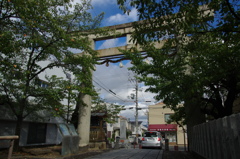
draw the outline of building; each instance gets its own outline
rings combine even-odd
[[[115,141],[116,137],[120,137],[121,135],[120,128],[121,130],[121,123],[123,124],[126,129],[126,139],[130,134],[131,136],[132,131],[131,130],[131,124],[128,119],[122,116],[117,116],[119,117],[116,117],[115,121],[117,122],[113,123],[107,123],[107,138],[114,138]]]
[[[138,137],[142,137],[142,135],[146,130],[147,132],[147,128],[142,124],[142,121],[138,121],[138,126],[136,129],[136,122],[134,121],[129,122],[131,123],[131,126],[132,136],[136,136],[137,133],[138,135]]]
[[[106,113],[104,112],[99,113],[93,112],[91,114],[90,134],[90,142],[105,142],[106,140],[106,122],[104,120],[105,115],[106,117]]]
[[[58,145],[62,143],[62,140],[65,134],[61,133],[61,129],[68,129],[68,127],[62,125],[68,125],[66,122],[66,117],[70,118],[69,111],[65,118],[59,117],[55,117],[52,112],[57,111],[56,109],[51,111],[49,110],[41,110],[34,112],[30,113],[29,115],[24,118],[19,138],[19,146],[26,146],[49,145]],[[0,105],[0,136],[15,135],[15,130],[17,123],[16,117],[8,106],[4,105]],[[48,84],[46,76],[56,75],[57,77],[61,77],[66,80],[66,79],[71,78],[71,74],[63,71],[63,69],[56,67],[52,69],[47,69],[38,75],[35,82],[40,86],[38,87],[47,88]],[[51,60],[39,61],[38,63],[40,66],[45,67],[52,62]],[[8,147],[9,141],[0,141],[0,148]],[[61,103],[67,107],[68,99],[64,99]],[[69,133],[69,130],[63,132]],[[29,101],[34,98],[31,97]],[[26,111],[25,114],[29,114]]]
[[[126,138],[128,138],[130,136],[136,136],[136,132],[140,138],[144,132],[147,131],[147,126],[146,128],[143,124],[142,126],[142,121],[138,121],[138,130],[136,131],[136,122],[134,121],[128,121],[130,120],[122,116],[120,116],[116,118],[116,123],[107,123],[107,138],[117,137],[121,137],[121,122],[126,128]]]
[[[165,104],[163,103],[157,103],[159,104],[149,106],[149,114],[148,118],[149,125],[148,130],[151,131],[160,131],[165,139],[169,139],[169,144],[172,145],[183,145],[188,142],[186,142],[186,136],[187,136],[182,127],[180,127],[175,123],[168,124],[167,121],[168,121],[171,114],[174,114],[174,110],[173,112],[170,108],[164,108]],[[185,126],[184,127],[185,129]]]
[[[26,118],[24,120],[22,126],[21,135],[19,139],[19,146],[27,146],[46,145],[57,145],[61,144],[63,136],[61,132],[60,128],[64,122],[62,118],[58,117],[52,117],[52,116],[49,112],[43,111],[39,111],[37,115],[38,115],[38,118],[35,118],[36,114],[32,115],[30,115]],[[7,136],[14,135],[15,133],[15,129],[17,122],[16,120],[7,107],[4,107],[4,105],[0,105],[0,136]],[[9,147],[9,141],[4,140],[0,140],[0,148],[5,148]]]

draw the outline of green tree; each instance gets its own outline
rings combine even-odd
[[[176,109],[174,109],[174,114],[171,114],[169,120],[167,122],[168,124],[175,123],[179,125],[180,128],[181,126],[184,131],[185,133],[186,131],[184,127],[186,124],[186,113],[183,106],[178,106],[178,108]]]
[[[123,110],[124,106],[111,103],[109,103],[103,102],[105,101],[98,96],[94,96],[96,97],[93,97],[93,100],[92,105],[93,103],[92,110],[90,111],[95,112],[101,112],[106,113],[106,117],[105,115],[104,120],[106,123],[117,123],[116,118],[118,118],[118,115],[122,109]]]
[[[48,86],[48,91],[55,92],[53,91],[59,90],[59,92],[58,93],[45,97],[50,99],[45,100],[50,104],[47,104],[51,106],[50,107],[49,112],[52,112],[53,107],[55,111],[51,113],[51,114],[55,116],[59,116],[67,122],[65,123],[70,123],[70,118],[75,108],[76,102],[82,99],[78,99],[78,93],[83,91],[84,89],[82,88],[78,85],[79,79],[75,79],[75,78],[72,79],[70,78],[66,80],[65,79],[61,77],[57,77],[56,75],[52,75],[51,77],[46,77]],[[55,97],[56,94],[59,95],[63,95],[57,100],[61,101],[65,100],[65,102],[60,103],[59,101],[57,106],[56,104],[55,107],[54,106],[54,103],[49,103],[50,102],[55,102],[49,98]],[[52,87],[52,89],[49,89],[49,87]]]
[[[216,118],[223,117],[232,114],[233,102],[239,97],[240,89],[240,74],[239,69],[240,63],[239,34],[240,14],[239,1],[235,0],[190,0],[186,1],[172,0],[118,0],[119,7],[128,13],[132,6],[138,9],[140,22],[135,22],[133,26],[135,30],[132,39],[135,43],[140,44],[142,48],[147,53],[140,53],[134,48],[124,53],[132,60],[134,65],[133,70],[142,75],[141,80],[151,87],[147,90],[158,94],[155,99],[162,100],[174,110],[179,102],[183,102],[186,108],[187,116],[192,115],[196,108],[199,116],[202,112]],[[153,42],[159,42],[163,42],[163,48],[156,48]],[[143,62],[146,57],[151,59],[150,63]],[[129,51],[137,53],[133,54]]]
[[[10,109],[17,122],[15,134],[20,135],[23,120],[31,114],[40,110],[58,110],[57,115],[63,106],[61,102],[66,96],[66,85],[62,84],[57,77],[46,77],[44,82],[39,77],[47,71],[56,68],[63,68],[67,71],[72,72],[75,76],[76,81],[74,86],[78,92],[88,94],[94,93],[91,82],[91,71],[96,61],[96,53],[91,47],[91,43],[88,39],[88,34],[101,34],[102,31],[97,29],[103,16],[103,13],[93,18],[88,11],[92,8],[89,0],[82,0],[80,4],[73,5],[70,0],[27,0],[23,1],[13,0],[2,0],[0,3],[0,79],[1,82],[0,89],[1,104]],[[81,56],[75,56],[73,50],[80,50],[86,52]],[[80,87],[83,82],[89,84],[84,87]],[[44,83],[45,87],[41,87]],[[18,142],[14,145],[18,146]]]
[[[170,124],[176,123],[179,127],[180,128],[182,128],[184,139],[184,148],[186,152],[186,142],[185,133],[187,133],[186,124],[186,114],[185,107],[181,105],[178,106],[178,107],[174,109],[174,114],[171,114],[169,120],[168,119],[167,123]]]

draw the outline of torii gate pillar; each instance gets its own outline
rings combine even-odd
[[[82,98],[83,102],[88,106],[85,106],[79,109],[78,127],[78,131],[80,139],[79,142],[79,147],[82,148],[88,148],[90,135],[90,128],[91,112],[91,96],[87,95],[84,95],[83,100]]]
[[[78,126],[77,131],[79,135],[80,140],[79,141],[79,148],[88,148],[90,139],[90,133],[91,115],[91,109],[92,103],[91,101],[92,99],[90,95],[86,95],[86,94],[82,96],[82,100],[86,105],[87,106],[80,107],[78,113],[79,111],[78,122]],[[91,40],[91,46],[93,50],[95,46],[94,40],[90,39],[88,40]]]

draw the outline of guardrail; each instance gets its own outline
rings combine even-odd
[[[13,148],[14,144],[14,140],[19,139],[19,136],[0,136],[0,140],[10,140],[10,143],[8,155],[8,159],[11,159]]]

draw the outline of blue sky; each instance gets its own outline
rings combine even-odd
[[[101,24],[101,27],[122,24],[131,22],[139,20],[138,19],[137,12],[135,8],[132,8],[128,15],[123,13],[123,11],[119,9],[118,5],[116,0],[92,0],[92,2],[93,10],[91,10],[92,16],[96,16],[101,13],[104,12],[104,18]],[[102,41],[100,41],[95,44],[96,46],[95,50],[108,48],[115,46],[122,46],[126,45],[126,39],[124,38],[115,38],[117,39],[113,39]]]
[[[129,15],[125,14],[122,13],[124,12],[120,10],[117,4],[117,1],[115,0],[92,0],[92,5],[94,9],[93,8],[92,14],[96,16],[97,15],[102,12],[106,13],[105,14],[104,19],[102,23],[102,26],[108,26],[120,24],[136,21],[138,20],[137,12],[135,8],[132,8],[130,13]]]

